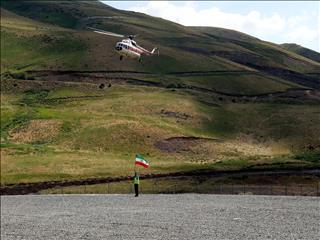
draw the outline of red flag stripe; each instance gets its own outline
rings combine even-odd
[[[149,166],[149,165],[142,163],[144,162],[136,161],[135,163],[136,165],[140,165],[144,167],[144,168],[148,168]]]

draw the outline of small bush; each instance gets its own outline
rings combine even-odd
[[[72,124],[69,122],[64,122],[61,127],[61,132],[66,133],[68,133],[72,131]]]
[[[25,80],[26,78],[26,76],[24,72],[19,72],[21,73],[12,73],[11,76],[15,79],[20,79]]]
[[[48,96],[49,92],[49,90],[38,90],[40,91],[33,90],[29,90],[24,92],[25,94],[21,101],[22,103],[27,104],[32,104],[41,102]]]
[[[177,88],[176,85],[177,84],[171,83],[167,85],[166,88]]]
[[[186,86],[184,84],[176,83],[171,83],[167,85],[166,88],[183,88]]]

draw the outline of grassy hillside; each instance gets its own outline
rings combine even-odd
[[[173,92],[169,89],[127,86],[114,86],[104,91],[88,86],[84,88],[80,85],[69,88],[58,88],[54,90],[27,91],[22,94],[2,93],[1,122],[2,159],[1,163],[2,183],[26,182],[124,175],[132,173],[134,155],[138,152],[144,154],[151,162],[152,166],[148,172],[170,172],[203,168],[219,167],[221,163],[229,169],[235,169],[261,163],[270,164],[285,162],[305,166],[316,164],[311,158],[297,158],[311,147],[318,148],[320,128],[318,123],[319,115],[318,106],[310,105],[293,105],[270,103],[228,103],[214,107],[206,105],[183,91]],[[188,140],[189,135],[198,138]],[[317,154],[313,150],[310,154]]]
[[[305,48],[299,45],[295,44],[285,43],[287,44],[281,44],[281,47],[290,51],[298,54],[305,57],[310,59],[316,62],[320,62],[320,53],[317,52],[307,48]]]
[[[1,1],[1,184],[114,176],[132,174],[134,154],[140,153],[150,160],[152,167],[145,172],[170,172],[200,169],[240,169],[252,166],[289,167],[319,167],[320,138],[318,76],[320,64],[271,43],[265,42],[241,33],[225,29],[188,27],[143,14],[118,10],[98,2],[12,1]],[[113,49],[118,39],[97,34],[86,30],[86,26],[93,26],[116,32],[139,34],[138,43],[150,49],[155,45],[160,48],[160,57],[144,58],[142,63],[132,60],[120,61]],[[113,18],[99,18],[106,15]]]

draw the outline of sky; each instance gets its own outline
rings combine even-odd
[[[115,8],[145,13],[149,15],[163,18],[187,26],[206,26],[227,28],[243,32],[263,40],[280,44],[283,43],[295,43],[314,50],[320,52],[320,1],[102,1]]]

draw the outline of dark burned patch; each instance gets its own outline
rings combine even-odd
[[[191,148],[197,145],[202,144],[209,141],[218,141],[218,139],[211,138],[191,137],[172,137],[170,138],[158,141],[155,143],[155,147],[156,147],[162,151],[172,153],[176,152],[177,153],[187,151],[191,151]]]
[[[171,111],[167,111],[163,109],[162,109],[160,113],[162,115],[168,117],[176,118],[186,120],[191,117],[191,116],[185,113],[175,112]]]

